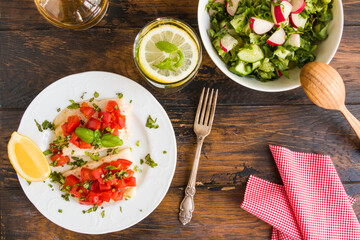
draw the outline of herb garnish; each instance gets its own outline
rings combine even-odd
[[[62,186],[65,182],[65,178],[60,172],[52,171],[50,175],[49,176],[49,177],[51,181],[52,182],[56,182],[61,184]]]
[[[155,124],[157,120],[157,117],[154,121],[150,115],[149,115],[147,119],[146,125],[145,126],[151,129],[151,128],[155,128],[155,129],[159,128],[159,125],[157,124]]]
[[[142,169],[140,169],[137,165],[134,167],[134,171],[140,173],[142,173]]]
[[[145,162],[144,161],[143,159],[140,159],[140,163],[141,165]]]
[[[55,124],[52,123],[47,120],[46,120],[42,123],[42,127],[45,131],[46,129],[55,130]]]
[[[137,145],[139,148],[140,144],[140,140],[139,139],[136,143],[136,147]]]
[[[93,109],[98,112],[101,112],[101,110],[98,105],[97,106],[94,102],[93,104]]]
[[[120,100],[123,96],[123,93],[116,93],[116,94]]]
[[[51,189],[53,186],[52,184],[48,184],[48,185]]]
[[[40,124],[35,120],[37,119],[34,119],[35,122],[37,127],[40,132],[44,132],[43,131]]]
[[[99,158],[99,153],[94,153],[94,154],[89,152],[85,152],[85,154],[89,156],[91,160],[98,161],[100,157]]]
[[[80,98],[83,99],[85,95],[87,92],[83,92]]]
[[[87,210],[83,210],[83,212],[82,210],[83,214],[88,213],[95,212],[98,208],[97,204],[95,204],[95,205]]]
[[[90,98],[89,102],[93,102],[95,98],[93,97],[91,98]]]
[[[97,98],[99,97],[99,93],[95,91],[94,93],[94,97]]]
[[[147,154],[145,157],[145,163],[151,167],[152,168],[156,167],[157,166],[159,165],[153,161],[155,160],[151,159],[150,154]]]
[[[170,54],[169,55],[169,56],[163,60],[158,64],[154,66],[160,69],[166,69],[175,72],[174,67],[176,68],[181,67],[184,61],[184,57],[183,52],[179,50],[177,46],[167,41],[157,41],[159,42],[155,43],[156,47],[161,51],[163,51]]]
[[[131,104],[133,100],[130,100],[130,102]]]
[[[62,213],[62,209],[58,209],[58,212],[61,213]]]
[[[60,112],[62,110],[59,108],[57,108],[57,112]]]
[[[58,166],[58,162],[60,159],[61,158],[57,158],[56,160],[49,164],[50,166],[57,167]]]
[[[120,211],[122,214],[122,207],[120,205]]]
[[[70,157],[75,161],[71,162],[67,162],[67,165],[72,166],[74,166],[70,169],[73,169],[77,167],[80,167],[86,164],[87,162],[88,161],[84,161],[82,158],[74,157]]]
[[[28,185],[30,186],[32,182],[31,181],[27,181]]]
[[[42,153],[46,156],[53,153],[52,152],[50,149],[48,149]]]
[[[168,151],[163,151],[163,154],[166,154],[167,152]]]
[[[106,217],[105,216],[105,211],[104,209],[101,213],[102,218]]]
[[[73,100],[69,100],[71,103],[72,104],[66,107],[69,109],[76,109],[80,108],[80,104],[77,103]]]

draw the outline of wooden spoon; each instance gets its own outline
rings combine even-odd
[[[305,92],[312,102],[321,107],[326,109],[339,110],[344,116],[360,139],[360,123],[348,110],[345,105],[345,88],[343,80],[339,74],[335,69],[328,65],[324,63],[318,62],[312,62],[305,65],[300,72],[300,76],[301,84]]]

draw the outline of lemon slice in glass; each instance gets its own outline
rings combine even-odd
[[[50,174],[52,172],[47,159],[43,153],[40,149],[30,138],[23,136],[16,132],[11,135],[11,138],[8,144],[8,155],[11,163],[18,174],[22,177],[28,181],[35,182],[39,182],[45,180]]]
[[[173,83],[181,80],[187,77],[196,67],[199,60],[198,47],[191,35],[185,31],[173,25],[167,24],[169,25],[161,25],[152,29],[144,36],[139,45],[138,56],[139,65],[143,72],[150,78],[156,81],[166,83]],[[160,49],[157,45],[160,42],[165,42],[176,46],[181,52],[180,54],[175,51],[171,53]],[[171,61],[171,70],[157,67],[169,58],[176,59]],[[183,63],[176,65],[177,61],[182,57]]]

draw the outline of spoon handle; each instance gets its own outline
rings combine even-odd
[[[353,115],[346,107],[344,104],[340,109],[339,109],[351,126],[355,132],[359,139],[360,139],[360,121],[356,118]]]

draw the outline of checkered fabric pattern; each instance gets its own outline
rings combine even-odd
[[[355,199],[347,195],[338,176],[329,156],[306,153],[293,152],[286,148],[275,146],[269,146],[273,155],[283,181],[284,186],[278,185],[253,176],[250,176],[246,189],[244,200],[241,206],[243,209],[260,218],[274,227],[272,237],[273,240],[302,239],[328,239],[339,240],[344,239],[353,240],[360,239],[360,225],[352,208]]]

